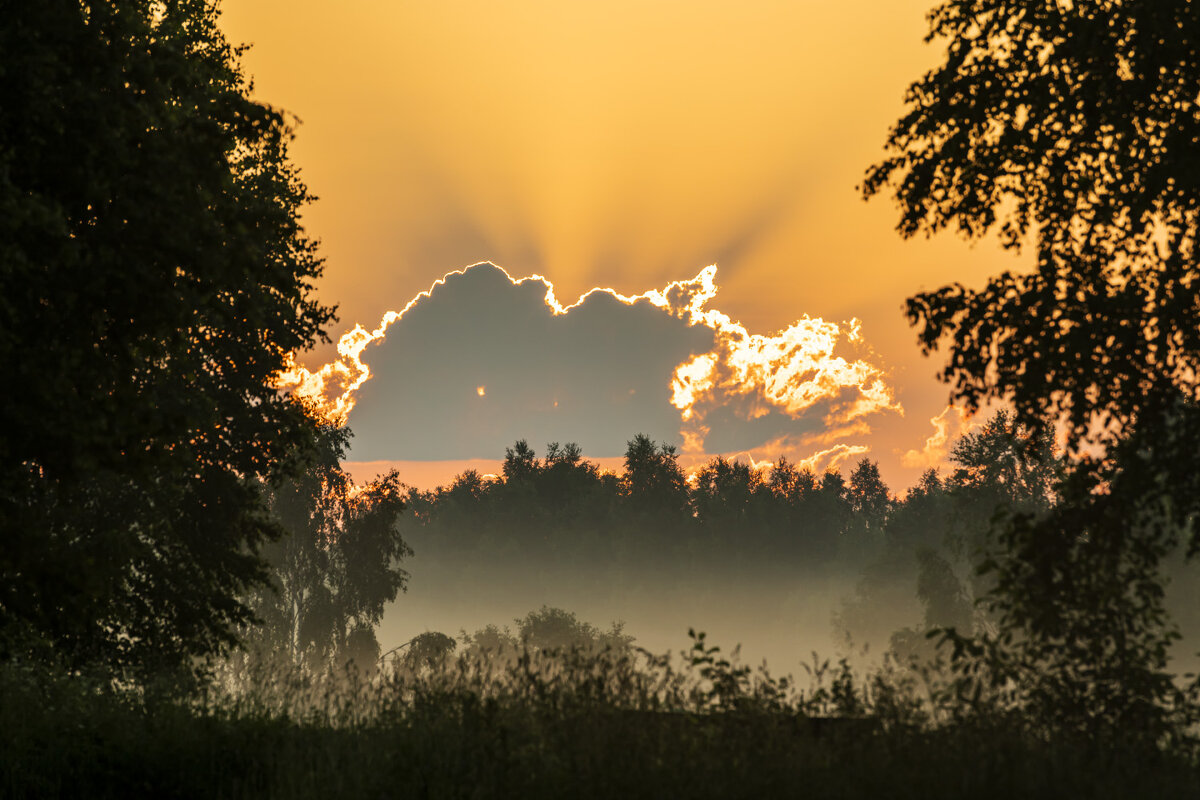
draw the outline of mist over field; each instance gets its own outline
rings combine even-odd
[[[828,659],[851,649],[833,619],[843,600],[853,595],[859,576],[800,566],[786,570],[763,565],[753,568],[700,570],[680,564],[608,566],[530,554],[526,560],[507,562],[481,555],[445,557],[415,555],[408,564],[413,573],[406,593],[387,606],[379,631],[381,648],[386,651],[429,629],[457,636],[463,629],[469,634],[490,624],[515,628],[514,621],[544,606],[572,611],[581,619],[603,629],[619,621],[639,646],[661,654],[688,648],[688,628],[703,631],[727,652],[740,643],[742,660],[753,665],[765,659],[775,672],[797,672],[799,661],[810,661],[814,651]],[[880,612],[876,629],[859,631],[860,642],[872,641],[871,653],[878,654],[894,629],[921,621],[921,611],[914,587],[902,605]],[[415,535],[411,540],[417,552],[437,553]]]
[[[419,532],[408,537],[416,553],[405,565],[412,572],[406,592],[386,606],[378,633],[382,653],[403,645],[424,632],[437,631],[457,638],[492,625],[517,631],[516,621],[545,606],[575,613],[579,620],[602,629],[619,622],[637,645],[660,654],[689,648],[688,628],[703,631],[728,654],[739,644],[741,661],[754,667],[765,660],[773,673],[803,676],[802,663],[811,664],[814,654],[823,660],[847,657],[860,669],[880,665],[896,631],[922,627],[924,610],[917,592],[917,561],[898,566],[891,580],[872,579],[859,564],[844,563],[822,566],[765,564],[694,569],[681,564],[609,566],[531,553],[508,561],[486,553],[442,555]],[[1181,675],[1200,669],[1200,613],[1195,604],[1200,582],[1180,555],[1170,564],[1166,604],[1183,637],[1170,650],[1171,671]],[[871,602],[864,602],[860,592],[867,585],[877,590]]]
[[[414,552],[403,564],[409,574],[404,592],[386,606],[378,631],[381,652],[398,648],[427,631],[462,639],[492,625],[516,634],[521,618],[541,608],[561,609],[600,629],[619,623],[636,645],[661,654],[686,649],[690,627],[752,666],[765,661],[776,674],[796,674],[814,658],[846,658],[861,670],[936,654],[923,635],[941,626],[985,630],[996,622],[975,605],[988,585],[974,570],[986,552],[996,547],[991,531],[995,515],[1048,505],[1060,457],[1044,437],[1039,452],[1027,456],[1021,439],[1028,436],[1003,411],[969,434],[948,444],[953,458],[944,471],[929,470],[919,485],[899,494],[883,484],[872,460],[860,459],[846,476],[832,468],[819,476],[782,460],[774,468],[715,458],[689,476],[678,468],[672,449],[641,436],[630,441],[623,473],[602,473],[573,446],[551,445],[545,459],[523,441],[508,449],[501,475],[483,477],[472,470],[433,490],[410,489],[398,530]],[[1180,674],[1194,668],[1200,613],[1193,602],[1200,584],[1179,551],[1166,561],[1166,605],[1184,636],[1171,651],[1172,668]]]

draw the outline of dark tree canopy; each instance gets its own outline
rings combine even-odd
[[[961,489],[992,496],[995,500],[985,505],[1003,504],[1010,507],[1043,510],[1054,500],[1057,485],[1062,476],[1064,466],[1055,453],[1053,429],[1046,425],[1028,427],[1018,424],[1010,412],[1001,410],[983,422],[978,429],[968,432],[952,445],[949,459],[958,466],[952,471],[951,484]]]
[[[877,462],[864,458],[855,466],[850,475],[847,496],[851,509],[867,530],[878,531],[883,527],[892,504],[887,487],[880,474]]]
[[[1200,384],[1200,305],[1197,301],[1197,245],[1200,222],[1200,5],[1182,0],[950,0],[930,12],[930,39],[946,40],[945,62],[912,85],[907,95],[908,112],[890,133],[887,158],[869,171],[862,189],[868,197],[893,184],[901,212],[900,231],[906,236],[952,227],[974,239],[996,228],[1005,247],[1035,246],[1038,266],[1030,275],[1003,273],[977,291],[956,284],[910,298],[907,311],[927,352],[948,337],[953,351],[942,375],[972,408],[988,395],[1015,398],[1023,422],[1067,412],[1077,441],[1095,416],[1119,429],[1172,402],[1180,390],[1194,400]]]
[[[941,375],[970,409],[991,396],[1013,401],[1020,426],[1031,432],[1066,418],[1075,458],[1058,471],[1012,469],[1021,461],[962,442],[956,452],[964,481],[983,477],[996,486],[1054,487],[1057,503],[1038,503],[999,521],[996,547],[980,568],[995,584],[985,604],[998,620],[999,635],[957,650],[976,654],[976,660],[995,686],[1016,686],[1012,696],[1034,717],[1072,735],[1101,727],[1113,736],[1141,735],[1154,742],[1178,702],[1165,662],[1174,634],[1165,611],[1159,565],[1186,534],[1200,547],[1195,521],[1200,514],[1200,341],[1200,4],[1183,0],[948,0],[930,12],[930,39],[946,40],[945,62],[909,88],[907,113],[890,132],[885,160],[869,170],[863,189],[868,197],[893,184],[904,236],[954,227],[971,239],[997,228],[1004,247],[1035,246],[1037,267],[1029,274],[1001,273],[977,291],[957,284],[911,297],[906,308],[927,353],[948,338],[951,356]],[[1025,453],[1049,449],[1049,433],[1033,437]],[[975,454],[993,467],[971,473]],[[1088,442],[1103,444],[1102,452],[1084,450]]]
[[[263,575],[254,551],[272,529],[261,511],[257,484],[312,441],[317,428],[299,405],[272,388],[287,353],[312,345],[333,313],[311,297],[322,264],[297,215],[310,196],[286,158],[290,127],[280,113],[249,98],[249,84],[219,29],[214,0],[51,0],[5,5],[0,37],[0,354],[8,389],[0,398],[0,612],[8,631],[48,641],[63,657],[132,665],[208,652],[230,641],[230,630],[248,617],[235,595]]]
[[[250,605],[263,624],[253,629],[246,638],[259,655],[314,668],[353,661],[362,669],[373,667],[380,654],[374,631],[382,618],[384,606],[405,589],[408,575],[400,563],[412,554],[396,526],[403,505],[403,489],[395,470],[359,487],[341,467],[349,437],[347,429],[324,429],[316,459],[302,474],[284,481],[269,494],[270,509],[285,531],[281,537],[264,548],[263,554],[270,568],[270,585],[251,594]]]
[[[628,444],[624,460],[624,494],[631,506],[648,513],[671,516],[683,513],[687,498],[686,478],[678,463],[678,455],[675,446],[665,443],[657,444],[644,434],[637,434]]]

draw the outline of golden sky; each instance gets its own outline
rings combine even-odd
[[[341,306],[334,337],[360,323],[369,330],[447,272],[488,260],[515,276],[544,275],[564,304],[599,285],[632,296],[692,278],[715,262],[720,295],[712,304],[751,332],[772,335],[807,315],[839,323],[858,317],[871,362],[884,371],[903,411],[872,422],[871,450],[895,489],[912,482],[917,468],[902,465],[902,455],[936,432],[929,420],[945,409],[946,389],[932,378],[939,362],[922,359],[900,311],[905,296],[955,280],[969,283],[1028,262],[1001,251],[994,239],[971,246],[951,236],[905,242],[894,231],[896,215],[888,199],[864,203],[855,189],[867,166],[880,156],[888,127],[901,113],[904,88],[938,60],[941,50],[923,42],[929,0],[816,0],[717,2],[513,0],[506,2],[397,2],[389,0],[224,0],[224,27],[230,40],[253,45],[242,59],[259,98],[301,119],[291,156],[320,200],[305,212],[306,227],[322,241],[327,268],[320,296]]]

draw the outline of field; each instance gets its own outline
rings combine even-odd
[[[566,797],[1045,798],[1200,797],[1200,774],[1192,748],[1183,743],[1054,739],[1004,712],[964,714],[937,685],[898,668],[858,681],[846,667],[815,663],[800,685],[728,662],[700,637],[690,653],[667,659],[636,650],[517,654],[510,658],[475,658],[403,664],[367,679],[250,671],[181,698],[177,690],[124,692],[86,680],[6,667],[0,699],[0,794],[7,797],[555,798]]]

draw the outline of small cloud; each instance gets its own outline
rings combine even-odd
[[[945,464],[951,443],[979,426],[980,414],[970,415],[962,408],[952,405],[946,407],[941,413],[929,420],[935,431],[927,438],[923,447],[906,451],[901,457],[902,466],[915,469],[939,468]]]
[[[817,452],[805,459],[798,461],[797,465],[801,468],[806,468],[818,473],[833,469],[839,469],[843,463],[856,456],[863,455],[869,452],[870,448],[863,445],[838,444],[831,448]]]
[[[714,415],[734,416],[749,424],[771,417],[775,423],[757,423],[757,427],[793,428],[787,421],[808,421],[807,430],[815,413],[820,415],[822,429],[829,431],[862,430],[867,417],[882,412],[903,413],[881,369],[866,358],[844,353],[862,348],[860,325],[854,320],[844,327],[824,320],[805,317],[772,336],[749,333],[746,328],[722,313],[693,306],[692,319],[715,330],[716,347],[678,366],[672,380],[672,403],[680,409],[685,432],[703,429]],[[716,292],[704,293],[704,303]]]

